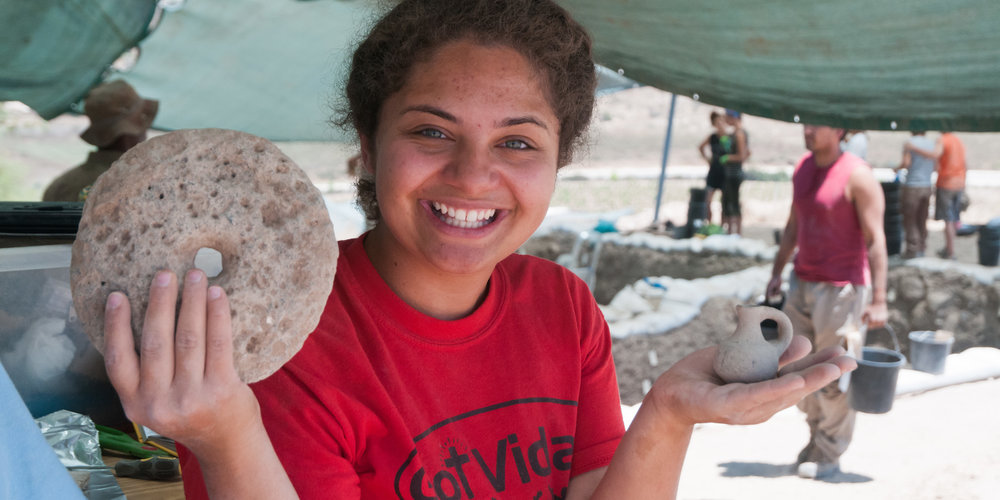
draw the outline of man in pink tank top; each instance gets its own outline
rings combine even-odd
[[[883,225],[884,195],[870,168],[864,161],[850,153],[842,153],[839,145],[845,130],[822,126],[804,125],[805,146],[810,152],[799,161],[793,175],[793,202],[774,265],[767,291],[769,297],[781,295],[782,277],[786,264],[795,255],[784,311],[792,321],[794,332],[809,338],[817,351],[832,345],[843,346],[856,357],[860,358],[866,328],[883,326],[887,318],[886,290],[887,254]],[[855,412],[850,407],[846,394],[838,383],[833,383],[801,400],[799,406],[806,414],[811,436],[810,441],[797,458],[798,472],[801,477],[823,479],[839,473],[839,457],[846,451],[853,434]]]

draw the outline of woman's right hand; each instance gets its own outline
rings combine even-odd
[[[186,274],[180,311],[174,320],[178,285],[174,272],[158,271],[151,286],[138,357],[134,345],[128,299],[120,292],[113,292],[108,298],[105,317],[105,363],[110,380],[118,393],[128,419],[185,444],[198,458],[230,455],[248,435],[263,431],[258,403],[251,389],[239,379],[234,366],[229,304],[224,291],[218,286],[207,287],[207,278],[201,270],[195,269]]]

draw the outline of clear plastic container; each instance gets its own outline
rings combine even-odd
[[[86,415],[97,423],[110,426],[127,425],[119,400],[107,378],[102,356],[95,349],[84,332],[73,308],[70,281],[71,244],[0,248],[0,360],[32,415],[36,418],[63,409]]]

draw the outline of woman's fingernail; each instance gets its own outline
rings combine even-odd
[[[187,282],[194,284],[199,283],[202,279],[203,273],[199,270],[195,269],[188,272],[187,277]]]
[[[222,294],[222,289],[217,286],[213,286],[208,289],[208,295],[210,299],[214,300],[219,298]]]
[[[123,300],[122,294],[118,292],[112,292],[109,296],[107,302],[107,310],[114,310],[118,308],[122,304]]]
[[[165,271],[161,271],[156,274],[154,281],[154,285],[160,287],[165,287],[169,285],[171,277],[169,272]]]

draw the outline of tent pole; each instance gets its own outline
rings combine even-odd
[[[673,124],[674,112],[676,101],[676,94],[671,93],[671,98],[667,129],[661,164],[661,172],[659,177],[659,181],[656,199],[656,204],[654,212],[654,219],[652,224],[655,226],[659,221],[659,212],[661,204],[666,172],[667,161],[670,147]]]

